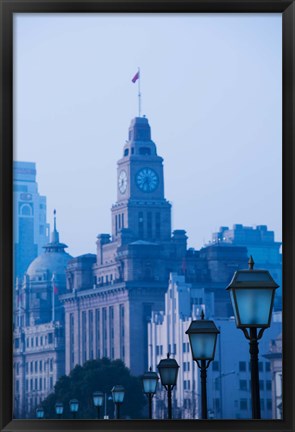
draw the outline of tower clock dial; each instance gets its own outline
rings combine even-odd
[[[153,192],[157,187],[159,182],[157,173],[153,170],[150,168],[142,168],[136,175],[136,183],[139,188],[140,189],[144,192]]]
[[[122,170],[119,175],[118,180],[118,184],[119,190],[121,194],[124,194],[127,188],[127,174],[125,170]]]

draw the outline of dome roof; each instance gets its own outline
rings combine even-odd
[[[26,274],[31,278],[37,275],[43,274],[48,272],[55,275],[58,279],[65,277],[65,270],[68,263],[73,257],[70,254],[66,253],[64,249],[68,246],[59,242],[59,234],[56,228],[56,212],[54,209],[54,229],[51,236],[51,242],[44,246],[45,252],[40,255],[35,259],[31,263],[28,268]]]
[[[35,259],[29,266],[26,272],[28,276],[32,277],[37,274],[44,273],[48,271],[53,274],[54,272],[58,276],[64,275],[65,271],[68,261],[72,259],[72,256],[65,252],[66,251],[61,252],[57,252],[51,251],[53,252],[46,251]]]

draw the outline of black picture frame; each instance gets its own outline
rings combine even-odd
[[[1,260],[0,275],[1,281],[0,294],[0,431],[85,431],[89,430],[110,431],[134,431],[138,430],[169,431],[197,430],[201,431],[281,431],[295,431],[294,410],[295,401],[294,358],[294,312],[295,308],[294,297],[295,268],[293,264],[295,259],[294,206],[295,162],[294,164],[295,126],[295,6],[294,1],[278,0],[184,0],[148,0],[94,0],[88,1],[30,0],[0,0],[1,22],[1,121],[0,125],[1,137],[1,184],[0,188],[1,208],[0,236],[1,240],[0,256]],[[283,246],[283,283],[284,287],[283,306],[283,408],[283,420],[128,420],[97,421],[91,420],[12,420],[12,413],[12,269],[13,257],[12,226],[13,208],[12,204],[13,104],[13,14],[21,12],[59,13],[108,12],[122,12],[126,13],[141,12],[189,13],[194,12],[246,12],[250,13],[267,12],[281,12],[283,19]]]

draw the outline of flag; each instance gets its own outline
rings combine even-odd
[[[140,72],[138,71],[134,76],[132,79],[133,84],[134,83],[138,80],[140,76]]]

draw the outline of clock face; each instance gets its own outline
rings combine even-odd
[[[158,184],[158,177],[155,171],[149,168],[142,168],[136,175],[136,183],[139,188],[144,192],[151,192],[155,190],[157,188]]]
[[[122,193],[120,194],[124,194],[127,188],[127,174],[125,170],[122,170],[119,175],[118,179],[118,183],[119,191]]]

